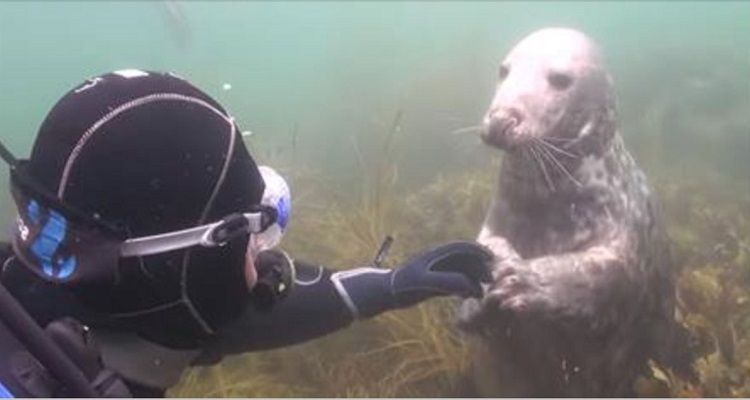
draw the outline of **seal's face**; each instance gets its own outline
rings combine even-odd
[[[590,134],[593,126],[592,114],[604,104],[608,103],[611,86],[608,78],[601,64],[601,58],[595,44],[582,33],[570,29],[548,28],[533,33],[516,45],[502,62],[499,71],[499,81],[494,98],[484,120],[483,140],[489,145],[510,151],[538,140],[570,139],[568,142]]]

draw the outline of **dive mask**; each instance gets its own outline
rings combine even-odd
[[[291,212],[291,196],[289,186],[283,177],[272,168],[267,166],[259,166],[258,168],[265,184],[265,189],[262,197],[261,204],[273,208],[276,212],[276,219],[267,229],[262,232],[255,234],[254,242],[257,247],[258,252],[276,247],[280,242],[288,224]]]
[[[250,293],[253,300],[252,302],[257,310],[264,311],[270,309],[272,305],[288,295],[293,283],[295,274],[293,262],[285,252],[273,249],[280,243],[289,222],[291,207],[290,189],[283,177],[270,167],[266,166],[259,166],[258,168],[265,184],[265,189],[262,197],[261,204],[276,210],[276,220],[262,232],[251,235],[248,246],[252,246],[251,251],[255,256],[254,262],[257,275],[257,279]]]

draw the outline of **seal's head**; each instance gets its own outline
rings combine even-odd
[[[609,125],[613,124],[614,99],[611,81],[604,68],[599,50],[595,43],[581,32],[565,28],[546,28],[533,33],[517,44],[504,59],[499,70],[499,81],[494,98],[484,120],[483,140],[489,145],[511,151],[537,139],[552,140],[558,138],[570,145],[592,135],[611,136],[613,129],[602,129],[602,120],[608,121]],[[601,144],[601,140],[606,138],[599,138],[595,141]]]

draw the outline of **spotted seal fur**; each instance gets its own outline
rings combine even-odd
[[[674,280],[654,199],[646,178],[625,147],[617,131],[615,98],[611,79],[606,70],[598,47],[584,33],[564,28],[546,28],[533,33],[517,44],[502,62],[495,96],[484,120],[483,142],[505,151],[496,191],[477,240],[495,252],[494,280],[481,301],[468,301],[462,306],[461,319],[466,330],[477,334],[475,357],[480,394],[498,396],[621,396],[632,394],[632,383],[650,359],[672,361],[671,344],[677,328],[674,318]]]

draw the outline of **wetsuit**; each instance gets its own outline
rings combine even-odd
[[[278,303],[269,311],[259,311],[249,305],[241,315],[225,325],[201,344],[192,348],[174,348],[148,340],[134,332],[108,326],[108,322],[85,307],[67,290],[40,279],[30,272],[11,254],[5,254],[1,277],[2,281],[37,320],[42,327],[54,320],[71,315],[89,324],[92,337],[100,348],[104,364],[122,376],[134,395],[147,397],[162,396],[169,387],[177,383],[184,369],[191,365],[206,365],[218,362],[226,355],[277,348],[302,342],[331,333],[347,326],[358,318],[366,318],[391,309],[409,306],[430,296],[455,292],[459,274],[451,273],[431,282],[417,276],[428,270],[437,271],[451,265],[440,265],[446,261],[461,267],[466,267],[469,274],[482,275],[481,253],[477,251],[479,257],[472,259],[470,244],[456,243],[424,253],[397,270],[370,268],[358,268],[335,272],[321,266],[294,261],[296,274],[293,287],[288,297]],[[180,326],[167,326],[166,330],[178,330]]]

